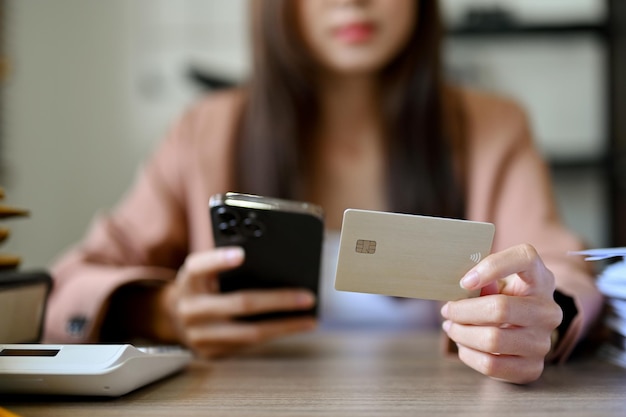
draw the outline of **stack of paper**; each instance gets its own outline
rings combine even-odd
[[[603,320],[607,330],[607,339],[600,351],[602,355],[611,361],[620,365],[626,367],[626,247],[614,248],[596,249],[578,252],[572,254],[585,255],[587,260],[603,260],[618,257],[622,260],[605,267],[598,277],[597,284],[598,288],[606,297],[607,310]]]

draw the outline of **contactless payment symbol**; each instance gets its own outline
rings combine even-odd
[[[469,257],[472,262],[476,263],[480,262],[480,261],[482,257],[480,252],[478,252],[471,254]]]
[[[355,250],[357,253],[370,254],[374,254],[376,250],[376,241],[360,239],[356,241],[356,245]]]

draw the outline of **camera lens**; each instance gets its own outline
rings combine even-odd
[[[231,211],[224,207],[220,207],[216,213],[217,222],[219,230],[222,234],[231,236],[237,234],[237,228],[239,221],[239,217],[237,213],[233,211]]]
[[[220,232],[224,235],[233,236],[237,234],[237,229],[229,224],[225,222],[222,222],[218,224],[218,225]]]
[[[246,218],[243,222],[242,231],[246,236],[258,238],[264,234],[264,228],[261,222],[255,219],[251,218]]]

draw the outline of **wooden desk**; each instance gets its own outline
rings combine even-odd
[[[0,397],[0,405],[22,416],[166,416],[170,417],[199,416],[396,416],[413,415],[436,416],[444,415],[473,416],[626,416],[626,370],[596,359],[574,362],[561,366],[548,367],[539,381],[526,386],[519,386],[490,379],[468,368],[457,359],[443,356],[440,349],[441,340],[438,333],[330,333],[318,332],[289,338],[262,346],[241,356],[210,362],[195,362],[184,372],[116,399],[18,398]]]

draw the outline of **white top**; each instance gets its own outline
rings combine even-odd
[[[336,231],[327,231],[325,235],[322,256],[319,302],[320,316],[320,327],[325,328],[356,328],[361,327],[395,329],[418,328],[437,328],[441,322],[441,317],[439,311],[442,304],[436,301],[392,297],[383,295],[338,291],[334,287],[336,269],[339,247],[340,233]]]

